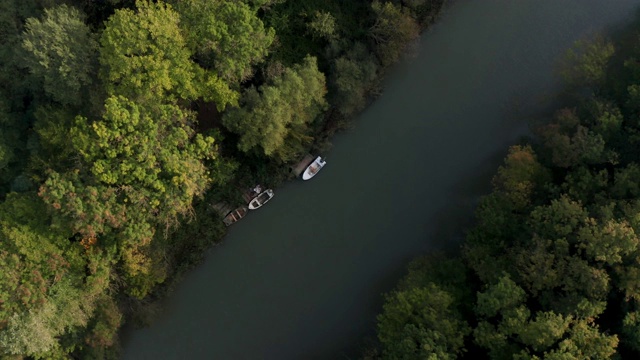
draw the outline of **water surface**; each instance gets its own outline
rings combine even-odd
[[[152,327],[134,331],[125,339],[124,359],[336,359],[357,353],[357,343],[366,336],[374,336],[375,316],[381,309],[381,294],[392,289],[410,259],[420,254],[460,243],[462,224],[467,224],[478,196],[489,190],[490,178],[510,144],[526,131],[526,120],[547,109],[559,83],[553,71],[558,57],[577,39],[622,23],[637,9],[638,0],[471,0],[455,2],[432,30],[423,35],[415,56],[399,65],[387,79],[384,94],[356,120],[355,128],[336,137],[325,168],[311,181],[296,181],[276,190],[276,195],[265,207],[251,213],[231,229],[223,244],[211,250],[203,264],[187,276],[170,299],[161,318]]]

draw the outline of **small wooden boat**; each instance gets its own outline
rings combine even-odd
[[[269,201],[274,195],[274,194],[273,190],[269,189],[267,189],[267,190],[261,193],[250,201],[248,208],[248,209],[252,210],[257,209]]]
[[[306,169],[303,174],[302,177],[303,180],[308,180],[315,176],[326,163],[319,155]]]
[[[242,206],[232,211],[228,214],[227,214],[223,220],[224,224],[227,226],[229,226],[241,219],[245,216],[248,211],[247,207]]]

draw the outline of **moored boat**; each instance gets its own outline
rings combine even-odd
[[[302,177],[303,180],[308,180],[315,176],[326,163],[325,159],[324,161],[319,155],[306,169],[303,174]]]
[[[245,216],[248,211],[247,207],[242,206],[232,211],[228,214],[227,214],[223,220],[224,224],[227,226],[229,226],[241,219]]]
[[[248,209],[252,210],[257,209],[269,201],[274,195],[274,191],[270,189],[269,188],[252,199],[249,203]]]

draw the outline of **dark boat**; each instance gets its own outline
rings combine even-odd
[[[245,216],[248,211],[247,207],[242,206],[236,209],[227,214],[223,220],[224,224],[227,226],[229,226],[241,219]]]

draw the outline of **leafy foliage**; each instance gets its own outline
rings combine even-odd
[[[189,48],[193,51],[199,64],[206,68],[213,68],[217,76],[232,84],[250,78],[253,72],[251,67],[261,62],[266,55],[274,39],[275,33],[273,29],[266,29],[257,15],[256,11],[241,1],[203,0],[187,0],[183,1],[174,1],[176,9],[180,14],[187,32],[186,40]]]
[[[84,22],[84,16],[76,9],[63,4],[57,7],[45,9],[43,19],[30,18],[26,20],[25,31],[23,35],[22,45],[25,50],[24,62],[36,78],[41,79],[43,89],[50,98],[64,105],[77,105],[81,102],[83,93],[92,82],[96,65],[97,45],[89,28]]]
[[[390,2],[381,2],[376,0],[370,4],[375,14],[375,22],[371,28],[369,34],[376,44],[376,52],[383,66],[387,66],[397,61],[403,51],[410,42],[417,38],[419,31],[418,25],[410,15],[400,7]]]
[[[191,61],[191,54],[179,26],[180,16],[172,7],[161,2],[153,3],[141,0],[136,3],[137,12],[127,9],[117,10],[107,23],[100,40],[101,46],[100,61],[107,91],[111,95],[121,95],[135,101],[143,101],[153,99],[195,99],[201,96],[205,99],[215,101],[221,109],[227,104],[236,102],[235,94],[226,84],[213,74],[205,72]]]
[[[603,85],[606,77],[607,64],[615,52],[615,47],[611,42],[602,36],[596,36],[592,39],[587,39],[576,42],[574,48],[568,50],[565,56],[563,70],[563,74],[567,83],[573,86],[584,86],[597,88]]]
[[[281,77],[275,79],[272,84],[264,85],[258,89],[252,87],[245,92],[242,101],[243,106],[228,113],[223,120],[226,127],[230,130],[240,135],[239,148],[245,152],[258,148],[266,155],[274,157],[282,161],[289,161],[299,154],[306,144],[312,140],[308,133],[308,124],[316,118],[326,107],[324,96],[326,92],[324,75],[317,68],[316,59],[312,57],[306,57],[303,63],[285,70]]]
[[[447,292],[440,289],[437,285],[431,283],[423,288],[413,288],[406,291],[396,292],[389,296],[385,305],[383,314],[378,317],[379,329],[378,336],[385,349],[385,358],[394,359],[421,359],[433,357],[440,359],[453,359],[464,351],[464,337],[469,331],[468,326],[460,319],[452,308],[453,299]],[[414,315],[419,312],[419,316]]]
[[[366,106],[367,100],[367,95],[376,85],[378,69],[378,65],[375,61],[374,57],[369,54],[364,44],[360,43],[356,43],[347,53],[335,60],[334,65],[335,68],[331,82],[335,89],[334,103],[341,114],[348,116],[362,110]]]

